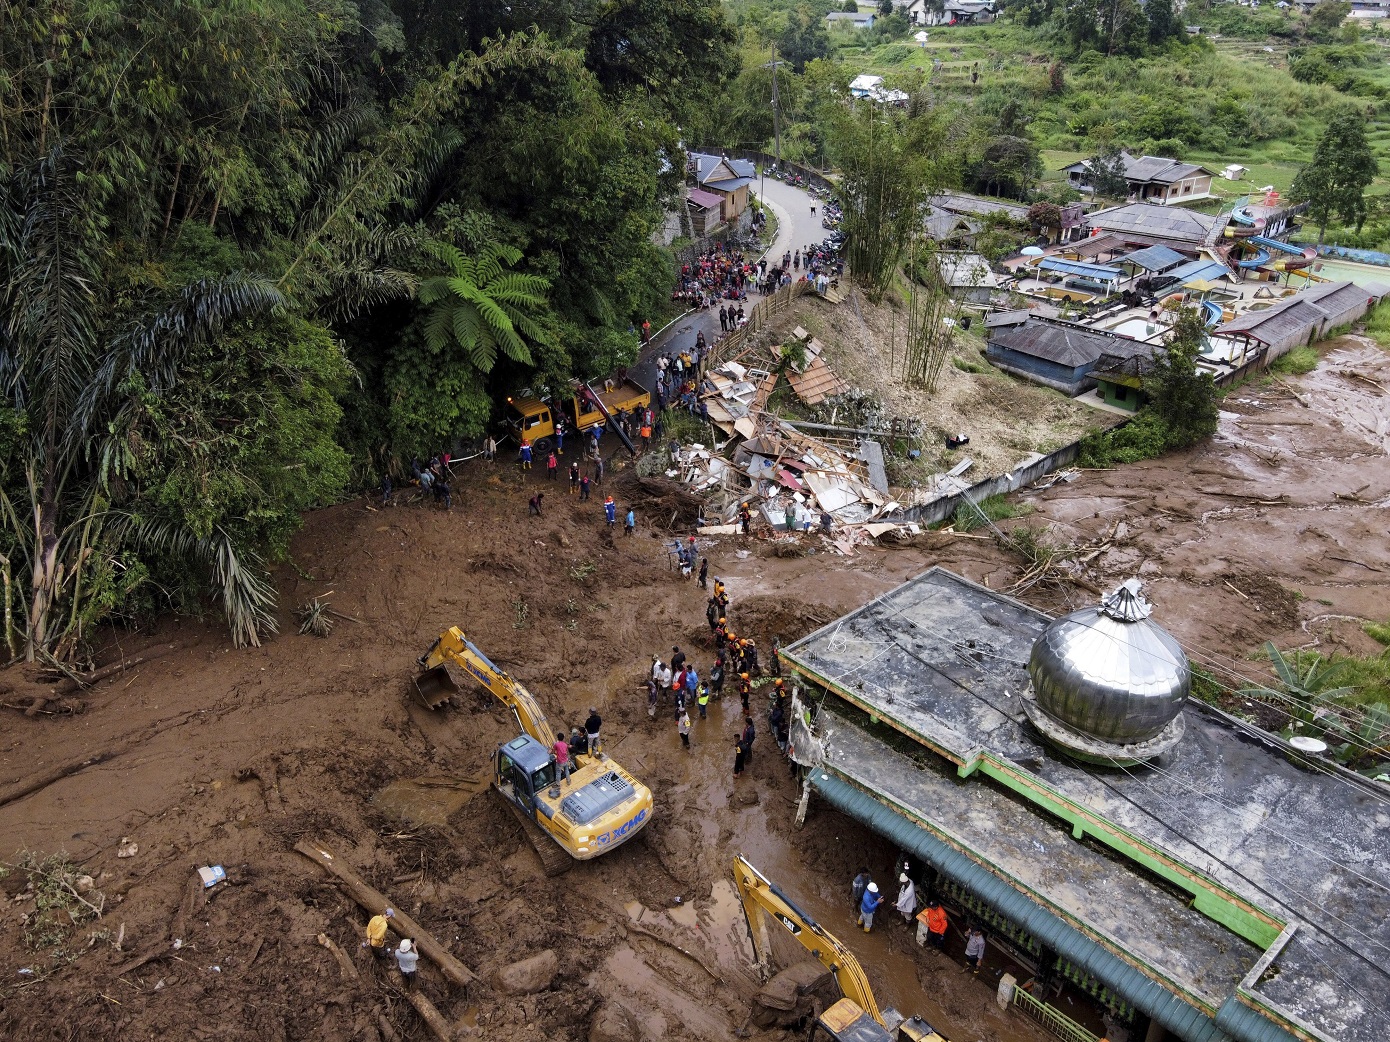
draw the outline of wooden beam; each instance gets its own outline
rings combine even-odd
[[[294,849],[319,865],[345,885],[350,896],[365,910],[375,916],[388,906],[394,910],[394,916],[389,922],[393,930],[400,935],[411,937],[422,954],[435,963],[449,980],[463,988],[478,980],[478,976],[461,963],[450,951],[384,895],[368,884],[321,842],[305,838],[296,843]]]

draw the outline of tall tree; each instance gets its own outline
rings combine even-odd
[[[1123,159],[1118,148],[1112,145],[1103,148],[1089,160],[1087,178],[1088,182],[1098,197],[1123,201],[1128,198],[1129,188]]]
[[[1165,446],[1170,449],[1187,448],[1211,436],[1217,429],[1219,417],[1213,378],[1210,373],[1199,370],[1196,364],[1208,335],[1199,309],[1188,307],[1180,310],[1170,336],[1162,350],[1154,352],[1152,373],[1145,379],[1145,388],[1150,398],[1150,406],[1162,420],[1167,433]]]
[[[427,278],[420,286],[419,301],[430,310],[424,333],[430,348],[439,353],[451,347],[459,348],[468,364],[483,373],[490,372],[496,362],[499,351],[515,362],[526,364],[532,361],[527,341],[544,341],[547,337],[541,325],[550,283],[541,277],[506,270],[521,260],[521,250],[495,243],[487,244],[473,256],[466,256],[450,243],[432,242],[427,250],[444,269],[444,273]]]
[[[1295,202],[1308,202],[1308,215],[1319,224],[1319,244],[1323,241],[1328,223],[1334,218],[1360,229],[1366,218],[1367,206],[1364,193],[1379,171],[1378,161],[1366,138],[1364,120],[1359,114],[1347,112],[1333,118],[1319,140],[1311,161],[1300,170],[1291,187],[1290,199]]]
[[[1308,19],[1309,31],[1315,38],[1325,40],[1330,39],[1335,35],[1350,12],[1351,4],[1342,0],[1320,0],[1309,14]]]
[[[1182,35],[1183,30],[1174,13],[1172,0],[1145,0],[1144,9],[1148,22],[1148,42],[1152,45],[1162,45],[1166,40]]]
[[[838,195],[842,202],[847,261],[854,278],[874,294],[881,294],[890,284],[906,246],[921,225],[923,205],[940,188],[953,165],[944,124],[936,110],[915,106],[917,115],[882,108],[869,100],[842,107],[835,115],[830,138],[832,154],[843,174]]]

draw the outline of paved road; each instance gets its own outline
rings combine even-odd
[[[768,177],[764,185],[764,201],[778,219],[778,236],[767,252],[770,266],[786,252],[802,249],[808,244],[820,243],[829,234],[821,226],[821,200],[804,191]],[[688,313],[672,323],[644,349],[637,363],[630,368],[630,374],[644,386],[651,387],[655,381],[657,357],[675,349],[693,346],[697,333],[703,329],[707,343],[712,343],[720,333],[717,309]],[[761,299],[751,296],[746,309]],[[810,215],[813,204],[816,208],[816,216]]]

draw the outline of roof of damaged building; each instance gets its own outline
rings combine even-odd
[[[1031,727],[1022,709],[1031,645],[1051,620],[1044,613],[935,567],[783,650],[793,667],[922,747],[917,761],[846,720],[833,724],[827,765],[858,787],[943,836],[1028,895],[1204,1014],[1215,1039],[1236,1019],[1246,1022],[1241,1038],[1287,1038],[1297,1033],[1344,1042],[1382,1042],[1390,1007],[1390,802],[1377,786],[1321,762],[1313,769],[1280,740],[1193,702],[1182,711],[1187,734],[1155,764],[1120,769],[1090,767],[1058,754]],[[1125,856],[1099,855],[1057,825],[1058,813]],[[1167,866],[1161,874],[1183,881],[1196,900],[1174,899],[1171,883],[1155,883],[1149,865]],[[950,774],[981,779],[963,787]]]
[[[996,346],[1072,368],[1093,364],[1106,352],[1116,353],[1125,349],[1123,345],[1136,342],[1131,339],[1097,329],[1059,321],[1045,320],[1030,316],[1023,324],[998,327],[990,330],[988,342],[990,346]]]

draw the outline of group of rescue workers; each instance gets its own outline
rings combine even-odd
[[[902,862],[898,872],[899,893],[892,907],[908,922],[916,921],[916,942],[922,946],[930,945],[944,953],[949,925],[948,916],[938,896],[932,895],[919,911],[917,890],[908,872],[911,864]],[[886,899],[867,867],[861,867],[851,882],[851,906],[856,915],[856,923],[866,933],[872,932],[875,916]],[[978,974],[986,949],[986,941],[982,929],[972,925],[966,933],[965,970]]]

